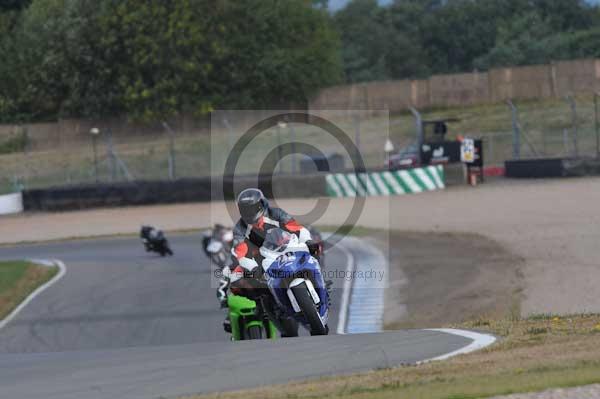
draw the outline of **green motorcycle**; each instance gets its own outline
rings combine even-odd
[[[231,329],[231,339],[234,341],[260,339],[277,339],[277,329],[273,322],[267,316],[263,311],[261,307],[257,307],[256,302],[245,297],[230,294],[227,299]]]

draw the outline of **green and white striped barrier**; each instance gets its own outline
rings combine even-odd
[[[328,195],[332,197],[380,196],[399,195],[417,193],[445,188],[445,183],[443,165],[432,166],[403,170],[350,174],[342,173],[326,175],[327,191]]]

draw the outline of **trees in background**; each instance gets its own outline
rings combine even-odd
[[[340,81],[339,39],[326,11],[307,0],[250,0],[242,2],[234,0],[181,0],[169,2],[150,2],[143,0],[33,0],[27,8],[25,2],[5,1],[0,6],[0,34],[0,120],[7,121],[53,118],[57,116],[98,117],[125,114],[135,120],[154,121],[185,111],[205,113],[216,107],[242,108],[280,106],[302,102],[317,89]]]
[[[342,43],[342,54],[345,76],[348,82],[356,82],[372,80],[381,80],[399,76],[426,76],[430,71],[430,67],[426,61],[426,51],[415,38],[420,35],[418,28],[414,23],[428,7],[421,2],[410,1],[394,3],[390,8],[379,7],[377,0],[356,0],[349,3],[346,7],[335,14],[334,21],[339,30]]]
[[[545,63],[555,60],[597,56],[600,52],[600,42],[596,40],[600,33],[600,13],[598,9],[582,0],[395,0],[388,6],[379,6],[376,0],[353,0],[342,10],[335,14],[334,21],[341,34],[345,75],[348,82],[371,80],[417,78],[433,73],[445,73],[466,72],[476,69],[488,69],[496,66],[523,65]]]
[[[345,81],[349,82],[426,77],[431,74],[465,72],[501,66],[546,63],[554,60],[600,56],[600,10],[581,0],[397,0],[383,7],[377,0],[353,0],[343,9],[332,15],[326,9],[328,0],[187,0],[165,1],[129,0],[0,0],[0,122],[68,117],[101,117],[109,115],[125,115],[138,120],[159,120],[181,112],[205,113],[214,108],[264,108],[302,103],[319,88]]]

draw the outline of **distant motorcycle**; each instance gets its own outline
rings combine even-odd
[[[233,240],[233,230],[217,223],[214,228],[205,232],[203,235],[203,249],[207,257],[209,257],[214,264],[222,268],[223,267],[228,266],[231,260],[231,252]]]
[[[159,254],[163,257],[167,255],[172,256],[173,252],[170,247],[167,239],[162,231],[157,229],[152,226],[147,226],[145,225],[141,227],[140,233],[140,237],[142,241],[147,252],[154,252]]]

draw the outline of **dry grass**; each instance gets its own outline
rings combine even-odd
[[[365,399],[384,398],[475,398],[520,392],[538,391],[548,388],[584,385],[600,382],[600,315],[580,315],[569,317],[557,317],[550,315],[540,315],[523,320],[489,320],[481,319],[454,327],[476,329],[491,332],[501,337],[500,342],[489,348],[479,352],[458,357],[447,361],[375,371],[346,377],[330,377],[310,381],[229,393],[195,396],[194,399],[211,398],[229,399],[238,398],[250,399],[277,398],[320,398],[324,397]]]
[[[29,188],[44,187],[58,184],[91,183],[95,181],[92,144],[89,138],[69,142],[43,143],[44,150],[0,155],[0,191],[13,191],[15,179]],[[487,164],[497,164],[512,156],[512,131],[511,112],[505,103],[423,110],[423,119],[457,118],[461,121],[450,124],[448,138],[453,140],[458,134],[485,138],[484,151]],[[534,150],[540,155],[563,155],[573,149],[571,140],[564,141],[563,132],[572,128],[571,110],[564,99],[545,99],[537,101],[517,101],[522,128],[526,136],[522,141],[522,156],[534,155]],[[176,170],[178,177],[195,177],[221,171],[233,144],[245,129],[239,128],[232,132],[216,129],[212,137],[204,131],[177,132],[175,140]],[[402,112],[388,116],[360,114],[360,144],[361,154],[367,166],[382,166],[384,159],[383,149],[387,138],[391,138],[398,150],[416,140],[415,120],[410,112]],[[156,135],[114,135],[115,149],[135,179],[168,179],[169,136],[165,133]],[[291,129],[282,129],[279,135],[276,129],[270,129],[245,150],[240,164],[245,171],[257,170],[266,155],[275,144],[292,140]],[[577,96],[577,105],[580,153],[591,154],[595,149],[593,97],[589,96]],[[304,143],[314,145],[324,152],[346,152],[337,141],[316,127],[297,125],[294,137]],[[322,115],[333,121],[354,141],[357,127],[353,119],[326,112]],[[105,139],[98,140],[99,172],[101,181],[109,181],[111,175],[106,156]],[[291,159],[283,159],[282,166],[285,172],[290,172]]]
[[[6,316],[16,307],[32,292],[38,287],[52,278],[58,271],[58,267],[50,267],[42,266],[23,261],[9,261],[7,262],[0,262],[0,321]]]

